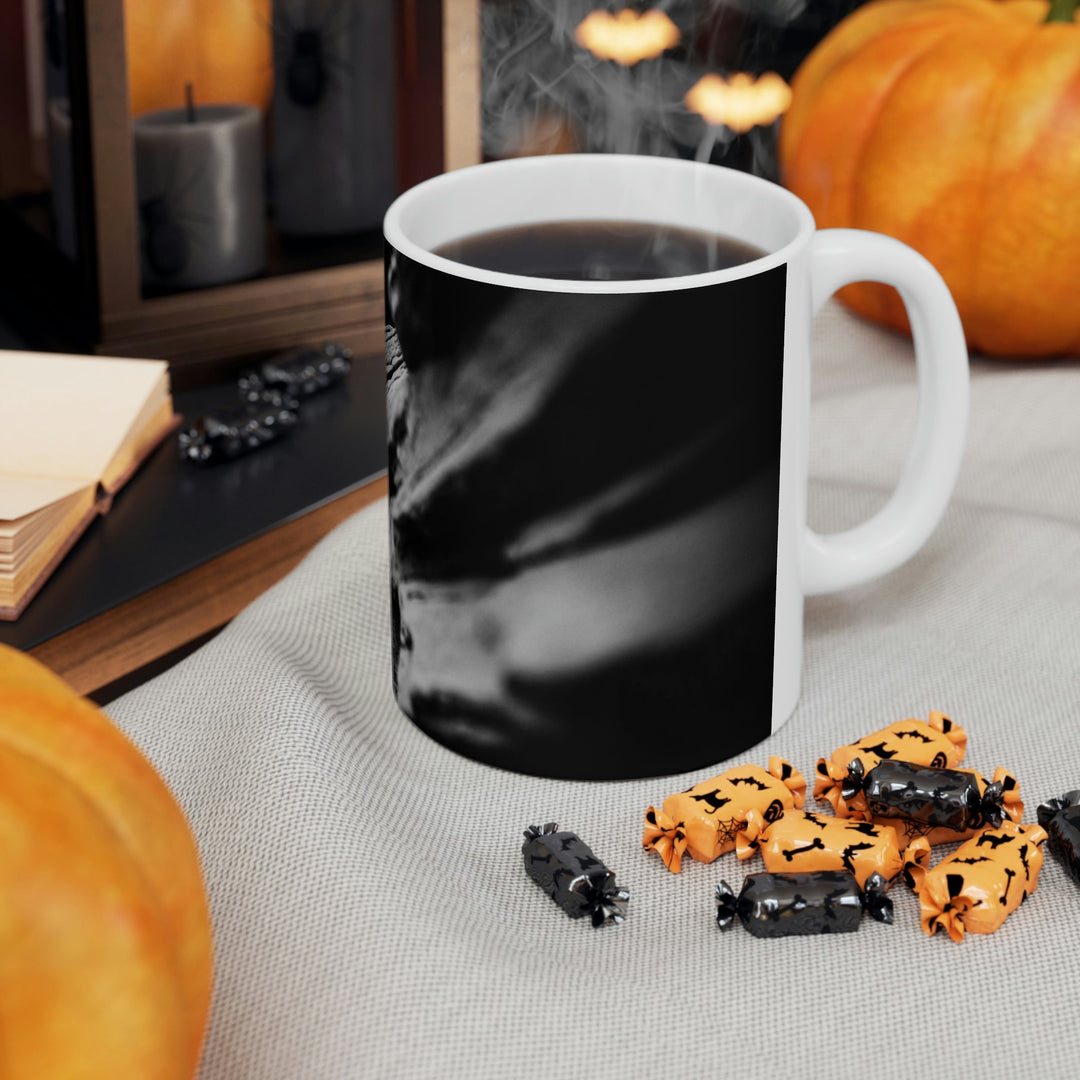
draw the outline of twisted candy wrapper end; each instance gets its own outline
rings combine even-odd
[[[1004,819],[1005,814],[1003,802],[1004,792],[1001,782],[990,782],[985,788],[981,794],[975,789],[970,789],[968,797],[968,810],[971,821],[985,824],[997,828]]]
[[[933,936],[943,927],[953,941],[959,943],[963,941],[965,935],[964,918],[966,913],[971,906],[971,901],[959,893],[963,886],[963,878],[959,875],[948,874],[944,877],[948,895],[936,895],[940,888],[935,888],[934,879],[930,879],[929,888],[920,888],[918,892],[921,910],[920,926],[927,935]]]
[[[630,899],[629,891],[616,885],[614,872],[606,869],[602,874],[590,875],[580,875],[569,884],[568,889],[582,897],[590,914],[592,926],[597,928],[609,922],[619,924],[625,920],[625,905]]]
[[[863,793],[866,779],[866,771],[861,759],[857,757],[850,761],[841,784],[840,797],[846,802],[850,802]]]
[[[850,817],[850,812],[841,794],[841,786],[847,775],[847,770],[838,768],[831,760],[822,758],[817,762],[815,779],[814,796],[816,801],[830,803],[836,817],[845,818]]]
[[[535,839],[540,836],[553,834],[558,831],[558,825],[553,822],[548,822],[542,826],[530,825],[524,830],[523,835],[527,841]]]
[[[670,816],[654,807],[648,807],[645,816],[645,828],[643,836],[642,845],[646,852],[656,851],[671,872],[678,874],[681,869],[681,859],[687,845],[684,826],[682,822],[675,823]]]
[[[888,924],[893,923],[893,902],[887,895],[888,883],[881,873],[875,872],[868,877],[863,888],[863,908],[873,918],[877,921]]]
[[[1003,816],[1019,825],[1023,819],[1024,804],[1020,794],[1019,783],[1015,776],[1006,768],[999,766],[995,769],[992,779],[992,785],[1000,785],[1002,792],[1002,802]]]
[[[1039,825],[1045,829],[1053,817],[1060,811],[1071,807],[1080,804],[1080,790],[1075,790],[1065,793],[1061,798],[1053,798],[1037,807],[1036,814]]]
[[[770,824],[755,808],[748,812],[746,820],[736,835],[736,852],[738,860],[744,860],[750,858],[758,851]]]
[[[939,711],[930,710],[928,718],[928,723],[930,727],[944,735],[953,745],[957,754],[956,761],[957,765],[962,761],[965,754],[968,738],[966,732],[960,725],[956,724],[945,714]]]
[[[733,891],[726,881],[721,880],[716,887],[716,921],[719,928],[725,930],[729,928],[735,918],[736,910],[736,897]]]
[[[903,873],[905,882],[910,888],[918,892],[929,866],[929,862],[931,855],[931,847],[926,837],[919,837],[911,842],[905,850],[903,855],[904,859]]]
[[[793,795],[795,808],[801,809],[804,804],[807,787],[807,783],[802,773],[783,758],[774,755],[769,757],[767,771],[772,775],[783,782]]]

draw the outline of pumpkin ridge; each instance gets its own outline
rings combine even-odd
[[[950,17],[934,28],[935,32],[922,46],[895,75],[878,99],[869,126],[870,134],[860,143],[851,172],[851,176],[860,176],[873,143],[872,133],[885,109],[904,81],[912,77],[925,58],[944,41],[954,47],[955,39],[963,36],[968,29],[966,19],[956,22]],[[897,299],[889,286],[866,282],[850,284],[844,291],[845,297],[858,298],[857,306],[861,312],[898,328],[907,324],[906,309],[901,300]],[[858,200],[861,192],[857,184],[849,184],[845,193],[847,199],[846,218],[856,228],[873,227],[861,224]],[[900,309],[896,316],[889,310],[895,300]],[[897,25],[897,29],[910,29],[902,23]]]
[[[1009,52],[1008,59],[1001,69],[1001,73],[985,107],[987,119],[982,126],[983,157],[976,189],[978,193],[978,210],[980,214],[988,202],[988,186],[992,181],[992,170],[998,143],[1001,137],[1002,122],[1017,68],[1017,59],[1037,38],[1040,28],[1040,23],[1030,27],[1028,33],[1023,35],[1016,47]],[[968,293],[974,297],[979,295],[978,286],[983,252],[987,243],[988,229],[976,230],[974,241],[967,248],[968,255],[965,282]],[[982,348],[975,334],[969,338],[969,344],[972,349]]]

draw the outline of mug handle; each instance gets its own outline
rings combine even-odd
[[[811,282],[813,307],[815,314],[837,289],[851,283],[870,280],[896,286],[905,305],[912,329],[918,385],[918,402],[913,440],[897,486],[887,504],[870,519],[846,531],[823,536],[805,527],[801,569],[804,595],[816,595],[867,582],[900,565],[921,547],[941,519],[953,489],[963,454],[969,406],[968,356],[961,321],[947,285],[930,262],[907,245],[880,234],[855,229],[827,229],[816,232],[811,249]]]

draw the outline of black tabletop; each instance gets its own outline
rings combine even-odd
[[[175,434],[167,438],[115,498],[110,512],[94,521],[16,622],[0,622],[0,642],[26,650],[187,571],[372,479],[386,468],[384,365],[381,356],[356,361],[346,382],[304,402],[299,424],[285,437],[233,462],[203,468],[178,460]],[[187,417],[235,404],[237,391],[232,383],[175,394],[176,409]]]

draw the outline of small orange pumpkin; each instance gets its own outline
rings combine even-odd
[[[22,653],[0,645],[0,934],[0,1021],[4,1080],[39,1080],[44,1077],[137,1077],[141,1080],[188,1080],[196,1072],[212,989],[210,924],[197,850],[183,814],[153,767],[100,710],[73,692],[58,677]]]
[[[182,106],[185,102],[185,85],[191,83],[196,103],[250,104],[266,110],[273,88],[273,39],[271,27],[271,0],[124,0],[124,11],[130,104],[132,116],[152,110]]]
[[[856,227],[887,233],[918,249],[940,270],[956,299],[970,347],[982,353],[1020,357],[1080,354],[1080,28],[1073,0],[873,0],[841,22],[806,59],[793,80],[794,102],[782,122],[779,149],[783,182],[809,205],[820,227]],[[908,328],[898,294],[880,285],[860,284],[844,290],[842,296],[856,311],[896,328]]]

